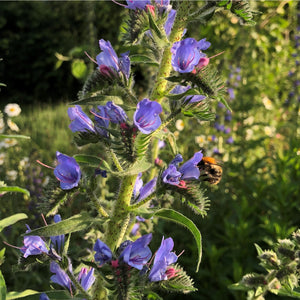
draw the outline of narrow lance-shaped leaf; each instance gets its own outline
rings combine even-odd
[[[21,188],[17,186],[3,186],[5,187],[0,187],[0,192],[17,192],[25,194],[29,197],[30,196],[30,192],[27,190],[23,188]]]
[[[90,167],[101,168],[107,171],[111,171],[109,164],[104,160],[100,158],[95,156],[89,155],[79,154],[81,155],[74,155],[75,160],[79,163],[81,163],[88,164]]]
[[[10,135],[0,134],[0,139],[8,138],[21,139],[30,139],[30,138],[29,136],[19,135]]]
[[[13,215],[9,217],[5,218],[1,220],[0,221],[0,232],[6,227],[10,226],[10,225],[14,224],[20,220],[26,219],[28,218],[26,214],[22,213],[18,213],[18,214]]]
[[[7,299],[6,296],[6,284],[3,276],[1,270],[0,272],[0,298],[3,299]]]
[[[142,217],[149,218],[155,215],[156,216],[169,221],[173,221],[187,228],[193,235],[195,239],[198,251],[198,260],[196,268],[196,272],[198,272],[202,256],[202,239],[201,234],[198,228],[197,227],[191,220],[180,213],[174,210],[170,209],[160,209],[154,213],[142,215],[144,216]]]
[[[84,230],[88,228],[95,222],[95,218],[90,217],[89,215],[85,213],[86,214],[79,214],[74,216],[70,218],[57,223],[53,224],[40,228],[33,230],[29,233],[23,235],[35,235],[47,237],[59,235],[66,234],[79,231]]]

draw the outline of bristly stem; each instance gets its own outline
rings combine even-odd
[[[131,176],[127,176],[123,178],[117,200],[116,201],[111,219],[108,223],[105,233],[105,242],[110,248],[113,252],[120,245],[124,237],[130,218],[128,210],[132,196],[133,191],[137,176],[136,174]]]
[[[123,171],[123,169],[116,155],[112,149],[110,149],[110,153],[112,157],[114,163],[118,171],[121,172]]]
[[[160,103],[161,103],[164,97],[165,89],[166,91],[167,82],[166,78],[169,77],[172,70],[171,60],[172,56],[171,49],[174,42],[181,40],[185,27],[188,16],[189,9],[191,4],[190,1],[183,1],[179,3],[179,4],[173,26],[172,30],[169,37],[170,46],[165,48],[163,54],[161,62],[160,67],[157,74],[156,80],[150,99],[155,100]]]

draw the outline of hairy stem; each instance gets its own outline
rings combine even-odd
[[[130,205],[130,201],[132,196],[133,190],[137,176],[136,174],[131,176],[127,176],[123,178],[117,200],[115,204],[112,216],[109,222],[105,232],[105,242],[111,249],[113,251],[119,246],[122,241],[126,231],[130,218],[129,211],[128,213],[128,208]]]

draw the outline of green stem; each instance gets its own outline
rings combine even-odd
[[[133,190],[137,176],[136,174],[131,176],[127,176],[123,178],[117,200],[115,204],[112,216],[109,222],[105,232],[105,242],[110,248],[113,251],[119,246],[123,239],[130,219],[130,215],[128,211],[128,207],[130,206],[130,202],[132,197]]]
[[[189,0],[180,2],[174,22],[172,30],[169,37],[170,46],[165,48],[163,54],[162,58],[156,79],[156,80],[150,99],[154,99],[158,102],[161,103],[164,97],[164,95],[168,82],[165,78],[169,77],[172,70],[171,60],[172,56],[171,49],[174,42],[181,40],[186,23],[190,6],[191,4]]]
[[[110,153],[112,157],[114,163],[119,172],[122,172],[123,170],[123,169],[116,155],[112,149],[110,149]]]
[[[70,278],[72,282],[75,286],[85,298],[85,299],[90,300],[92,300],[92,297],[87,293],[76,279],[72,272],[70,272],[67,268],[66,272],[69,277]]]
[[[153,193],[151,194],[147,197],[141,201],[135,204],[131,205],[128,207],[128,211],[133,211],[138,208],[142,206],[148,202],[153,198],[153,194],[155,193]]]

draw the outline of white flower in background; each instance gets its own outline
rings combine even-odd
[[[19,163],[19,165],[21,168],[25,168],[29,166],[29,158],[28,157],[24,157]]]
[[[6,172],[6,176],[7,180],[13,181],[16,180],[18,173],[18,172],[14,170],[10,170]]]
[[[42,181],[42,186],[44,187],[48,185],[50,178],[51,177],[47,176],[43,178]]]
[[[178,119],[175,124],[176,129],[180,131],[182,131],[184,128],[184,121],[180,119]]]
[[[248,128],[247,130],[246,128],[246,134],[245,138],[246,140],[250,140],[252,138],[253,134],[253,130]]]
[[[5,128],[5,123],[3,118],[0,118],[0,133],[3,133]]]
[[[14,122],[10,119],[8,119],[7,122],[7,124],[11,130],[18,132],[19,130],[19,128],[15,122]]]
[[[3,165],[4,163],[6,154],[4,153],[0,153],[0,165]]]
[[[265,126],[264,129],[265,134],[270,137],[274,136],[276,130],[274,126]]]
[[[273,107],[272,101],[267,97],[265,96],[262,100],[263,103],[266,109],[271,110]]]
[[[4,148],[8,148],[13,146],[17,144],[17,143],[16,139],[7,138],[3,140],[0,143],[0,149],[4,147]]]
[[[195,142],[200,145],[200,146],[206,144],[207,142],[206,137],[205,135],[201,135],[199,136],[195,136]]]
[[[254,121],[254,117],[252,116],[249,117],[244,120],[244,124],[247,125],[252,125]]]
[[[21,109],[19,105],[15,103],[10,103],[5,106],[4,111],[9,117],[13,117],[17,116],[21,113]]]

